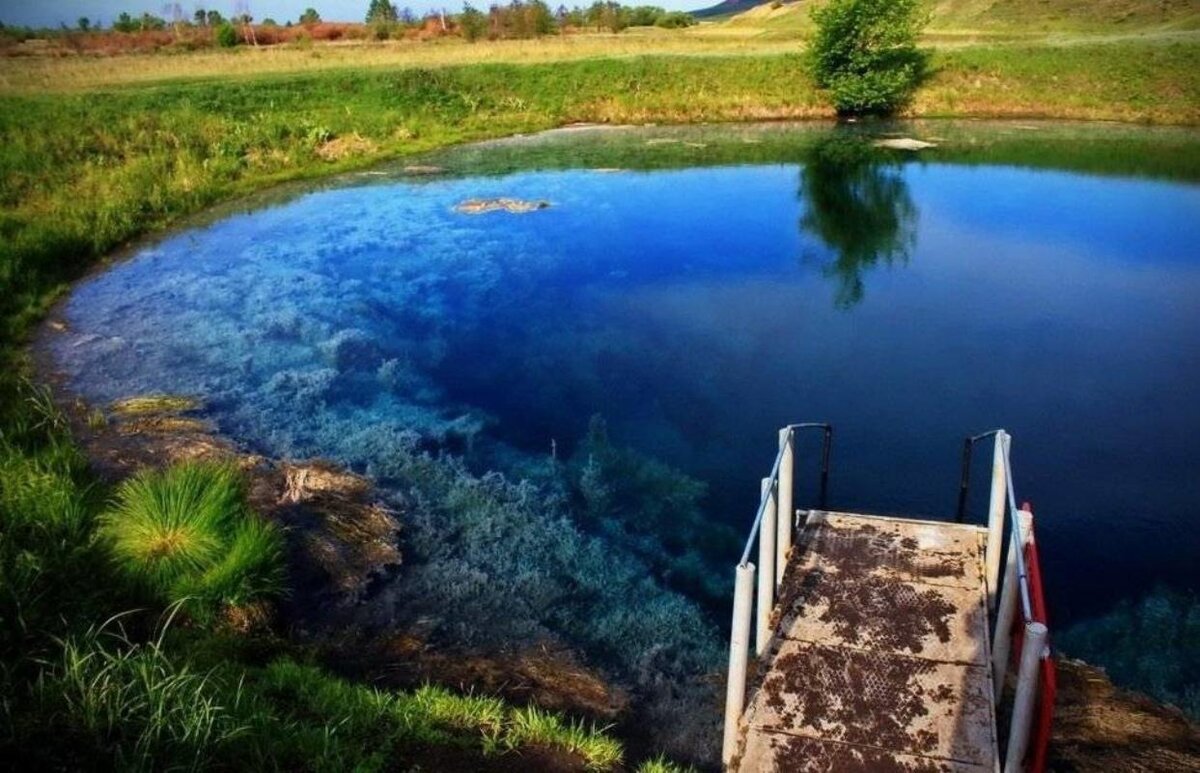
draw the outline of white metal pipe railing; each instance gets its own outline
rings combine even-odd
[[[770,622],[771,613],[774,606],[774,594],[776,587],[776,540],[782,529],[777,530],[776,521],[786,521],[777,504],[776,490],[782,487],[779,481],[771,478],[763,478],[761,484],[761,494],[763,505],[763,514],[759,540],[759,557],[756,611],[756,641],[755,652],[760,658],[766,649],[772,633]],[[788,532],[790,542],[790,530]]]
[[[1042,622],[1029,621],[1025,623],[1017,686],[1012,709],[1012,719],[1006,752],[1004,770],[1008,773],[1015,773],[1024,770],[1024,763],[1032,728],[1032,722],[1039,685],[1039,672],[1042,658],[1047,656],[1048,629]]]
[[[1024,544],[1025,540],[1021,520],[1018,516],[1010,457],[1011,438],[1006,431],[1003,435],[1003,451],[1006,487],[1012,532],[1011,539],[1018,544]],[[1015,563],[1018,575],[1018,586],[1025,623],[1032,622],[1032,610],[1028,580],[1023,550],[1017,550],[1015,554]]]
[[[1001,547],[1004,536],[1005,502],[1006,492],[1006,470],[1003,451],[1006,434],[1003,430],[997,430],[994,436],[994,447],[990,496],[988,515],[988,532],[985,557],[988,610],[994,610],[997,602]]]
[[[795,431],[808,428],[822,428],[825,433],[821,462],[821,502],[823,507],[827,489],[832,427],[824,422],[785,425],[779,432],[779,446],[769,476],[762,480],[759,506],[737,568],[730,647],[722,758],[725,765],[729,765],[736,751],[739,723],[745,704],[746,675],[748,670],[751,618],[755,618],[755,654],[760,657],[765,654],[773,634],[771,619],[777,590],[782,582],[792,544],[794,525],[794,471]],[[758,567],[749,562],[756,540],[758,544]]]
[[[776,553],[774,579],[776,587],[780,586],[783,580],[787,557],[791,550],[794,525],[794,500],[793,496],[794,476],[794,442],[795,428],[788,426],[779,431],[779,468],[777,480],[777,531],[775,539]]]
[[[1023,616],[1024,636],[1004,769],[1008,773],[1020,771],[1030,738],[1041,660],[1049,655],[1047,626],[1033,618],[1024,549],[1033,540],[1032,513],[1017,509],[1011,462],[1011,437],[1003,428],[966,439],[967,450],[975,441],[994,435],[994,447],[985,562],[988,604],[997,613],[991,663],[997,703],[1002,692],[1011,646],[1011,632],[1018,608]],[[725,767],[730,765],[736,753],[740,724],[745,705],[752,616],[756,611],[755,652],[760,657],[766,653],[773,633],[770,624],[776,593],[783,579],[793,536],[795,431],[802,428],[823,428],[825,432],[821,477],[821,507],[825,508],[832,429],[828,424],[790,424],[779,431],[779,448],[768,477],[762,480],[760,502],[736,571],[722,757]],[[970,455],[964,451],[964,472],[958,510],[961,518],[965,504]],[[1006,516],[1009,522],[1009,550],[1002,573],[1000,562]],[[758,540],[758,568],[748,560]]]
[[[755,574],[755,566],[744,561],[737,566],[736,574],[726,698],[722,759],[724,766],[729,767],[736,751],[739,723],[745,700],[746,683],[750,637],[750,615]]]
[[[1016,542],[1010,542],[1007,556],[992,642],[992,660],[993,684],[995,700],[999,704],[1007,675],[1008,662],[1011,653],[1012,631],[1017,611],[1019,594],[1015,552],[1026,548],[1032,541],[1032,514],[1023,510],[1018,513],[1022,521],[1024,540],[1018,549]]]
[[[1016,691],[1013,701],[1004,767],[1005,773],[1018,773],[1024,769],[1024,759],[1028,748],[1039,689],[1041,661],[1050,655],[1048,644],[1048,630],[1044,622],[1034,620],[1025,554],[1025,550],[1033,541],[1033,515],[1027,510],[1018,510],[1011,460],[1011,436],[1002,429],[995,431],[992,487],[990,500],[986,562],[988,573],[989,606],[998,606],[993,634],[992,669],[995,700],[999,702],[1003,693],[1011,651],[1012,633],[1019,608],[1024,632],[1018,669]],[[999,559],[1003,536],[1003,520],[1007,514],[1010,527],[1008,553],[1002,578],[999,572]]]

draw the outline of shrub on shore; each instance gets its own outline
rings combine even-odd
[[[235,469],[225,465],[189,462],[163,470],[145,470],[126,481],[117,490],[115,506],[103,516],[99,533],[115,560],[117,571],[166,604],[182,602],[190,615],[206,619],[226,606],[251,603],[276,595],[282,587],[282,538],[276,526],[260,520],[247,507],[241,474]]]
[[[923,77],[926,55],[916,47],[917,37],[927,20],[919,0],[833,0],[813,9],[812,16],[817,27],[810,48],[814,78],[818,86],[829,91],[838,114],[884,114],[896,111],[908,101]]]

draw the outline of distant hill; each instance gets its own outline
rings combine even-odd
[[[965,29],[1023,31],[1085,29],[1090,30],[1118,30],[1138,28],[1200,29],[1200,3],[1195,0],[932,0],[930,29]],[[697,18],[711,20],[729,18],[733,21],[767,23],[771,27],[809,27],[809,10],[825,0],[792,0],[777,4],[779,0],[723,0],[715,5],[691,13]],[[749,18],[735,18],[750,11]]]
[[[774,0],[723,0],[719,3],[706,8],[691,12],[692,16],[699,18],[713,18],[731,16],[761,5],[769,3]]]

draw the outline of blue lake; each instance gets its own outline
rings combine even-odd
[[[653,590],[586,603],[627,604],[652,592],[707,643],[689,669],[719,664],[732,570],[774,453],[775,429],[790,421],[829,421],[835,425],[831,508],[953,517],[962,436],[1003,425],[1012,433],[1017,496],[1035,504],[1053,622],[1069,626],[1160,588],[1193,593],[1200,584],[1200,399],[1200,185],[1000,164],[961,164],[940,155],[883,154],[827,131],[794,157],[705,164],[705,143],[696,142],[694,165],[647,168],[463,169],[426,179],[395,173],[351,179],[207,222],[137,249],[129,259],[79,285],[62,311],[71,331],[53,344],[72,389],[96,403],[144,392],[195,393],[221,431],[251,448],[276,455],[331,457],[373,474],[399,492],[426,485],[397,455],[461,456],[464,476],[499,470],[510,487],[523,480],[565,524],[627,562],[625,577],[651,583]],[[415,565],[453,558],[490,581],[521,570],[547,579],[574,570],[530,535],[523,563],[480,563],[488,537],[480,524],[445,507],[414,526]],[[528,614],[567,639],[604,654],[612,643],[572,618],[566,593]],[[523,214],[463,214],[454,208],[464,200],[491,197],[549,201],[550,207]],[[801,445],[799,504],[813,501],[816,445]],[[983,517],[988,453],[979,453],[971,516]],[[494,537],[493,550],[513,550],[508,532]],[[684,143],[669,134],[661,144],[677,154]]]

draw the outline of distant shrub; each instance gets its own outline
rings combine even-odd
[[[240,473],[230,466],[208,463],[185,463],[168,469],[143,471],[118,487],[116,505],[102,517],[100,533],[115,560],[118,571],[165,603],[181,602],[191,615],[204,619],[226,606],[250,603],[278,593],[282,584],[282,539],[276,527],[257,518],[247,507]]]
[[[371,24],[385,22],[396,22],[399,18],[399,14],[395,5],[389,0],[371,0],[365,19],[367,23]]]
[[[225,48],[231,48],[237,45],[239,41],[239,36],[237,31],[233,25],[227,22],[223,22],[216,30],[216,41],[219,46]]]
[[[484,14],[469,4],[465,4],[458,18],[458,22],[463,38],[469,42],[475,42],[486,34],[488,23]]]
[[[922,10],[921,0],[831,0],[826,4],[815,8],[812,13],[817,28],[809,50],[816,85],[829,91],[839,114],[883,114],[894,112],[906,103],[924,75],[925,55],[916,48],[917,37],[927,18]]]
[[[658,17],[655,23],[657,27],[672,29],[689,27],[696,23],[690,13],[676,11],[664,13]]]

